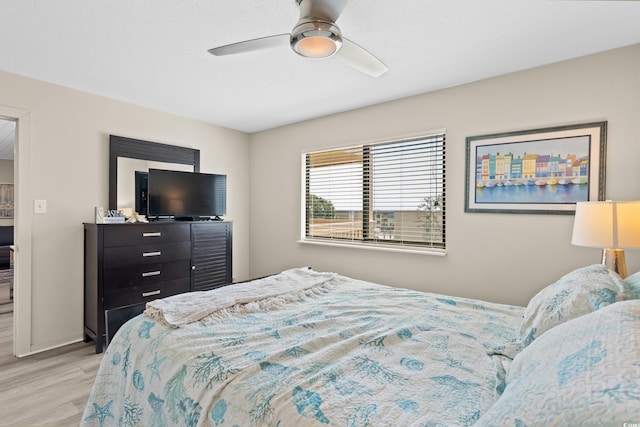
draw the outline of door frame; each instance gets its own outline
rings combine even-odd
[[[0,105],[0,117],[16,122],[15,132],[14,181],[14,195],[15,199],[14,214],[14,296],[13,319],[13,354],[18,357],[22,357],[32,353],[31,343],[32,311],[31,301],[32,289],[32,252],[31,239],[32,235],[31,194],[31,134],[30,111],[12,107]]]

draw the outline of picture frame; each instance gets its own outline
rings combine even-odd
[[[466,167],[465,212],[537,214],[575,214],[576,202],[605,200],[605,180],[607,121],[596,122],[466,137]]]
[[[0,218],[14,218],[14,211],[15,207],[14,202],[14,183],[0,183]]]

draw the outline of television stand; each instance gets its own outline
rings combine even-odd
[[[200,219],[200,217],[188,216],[175,216],[174,219],[176,221],[199,221]]]

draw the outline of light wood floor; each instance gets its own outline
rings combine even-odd
[[[10,303],[10,287],[9,282],[0,282],[0,304],[3,304]]]
[[[11,303],[10,292],[10,281],[13,276],[13,269],[0,269],[0,304]]]
[[[0,313],[0,425],[16,427],[23,426],[78,426],[102,357],[95,354],[95,347],[86,343],[79,343],[19,359],[12,356],[12,332],[13,313]]]

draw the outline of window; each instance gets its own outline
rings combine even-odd
[[[445,249],[445,133],[441,133],[409,139],[359,145],[304,153],[305,171],[304,241],[330,241],[334,242],[417,248],[416,247]]]

